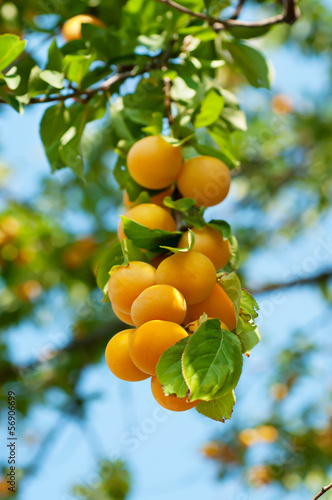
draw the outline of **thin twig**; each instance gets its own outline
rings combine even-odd
[[[332,483],[330,483],[330,484],[324,487],[322,487],[321,491],[312,499],[315,500],[316,500],[322,496],[329,490],[332,488]]]
[[[236,19],[218,19],[199,12],[195,12],[171,0],[155,0],[188,15],[208,22],[216,32],[233,27],[243,27],[250,28],[267,27],[282,23],[292,24],[300,17],[300,11],[296,4],[296,0],[284,0],[284,12],[266,19],[252,22],[240,21]]]
[[[300,285],[301,286],[306,285],[323,283],[332,277],[332,271],[328,271],[321,274],[306,278],[304,278],[283,283],[275,283],[269,284],[257,289],[250,289],[250,293],[257,295],[269,292],[276,290],[289,288]]]
[[[238,18],[242,10],[243,6],[245,2],[245,0],[239,0],[238,3],[237,7],[233,15],[228,19],[233,20],[239,19]]]
[[[165,95],[164,100],[165,115],[168,120],[170,127],[172,126],[174,122],[174,118],[172,114],[171,105],[172,105],[171,94],[170,94],[172,82],[171,81],[168,77],[163,78],[164,85],[163,90]]]

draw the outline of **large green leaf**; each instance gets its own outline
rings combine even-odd
[[[241,283],[237,275],[233,272],[229,274],[224,275],[219,278],[219,283],[220,285],[231,299],[235,310],[236,316],[238,319],[240,306],[241,296]]]
[[[23,40],[21,40],[19,36],[11,34],[4,34],[0,36],[0,71],[2,71],[8,67],[24,50],[26,42]]]
[[[243,330],[238,336],[240,340],[242,353],[247,356],[249,356],[252,349],[260,342],[261,338],[259,333],[257,329],[255,327],[255,330]]]
[[[159,360],[156,368],[156,372],[158,379],[163,387],[165,394],[169,395],[174,394],[181,398],[185,397],[189,391],[182,372],[182,356],[187,344],[189,340],[189,336],[169,348],[163,353]]]
[[[164,205],[180,213],[182,218],[187,225],[193,226],[202,229],[206,224],[203,217],[204,211],[204,207],[197,207],[194,200],[190,198],[181,198],[178,200],[174,200],[170,197],[166,197],[163,201]]]
[[[241,374],[243,361],[240,342],[236,335],[226,330],[221,330],[219,319],[209,319],[200,326],[191,337],[185,349],[182,360],[182,367],[185,380],[190,390],[189,401],[194,401],[200,399],[206,401],[222,397],[227,394],[235,388]]]
[[[218,399],[211,401],[203,401],[196,406],[196,410],[201,414],[212,419],[223,422],[227,419],[229,420],[231,417],[236,399],[234,391]]]
[[[269,89],[271,82],[271,76],[270,69],[264,56],[257,50],[246,44],[234,41],[235,42],[225,42],[225,46],[231,54],[235,65],[237,66],[244,75],[250,84],[255,87],[263,87]]]
[[[153,251],[158,249],[160,245],[172,246],[176,246],[177,243],[182,235],[182,233],[177,231],[173,232],[166,231],[159,229],[150,229],[124,216],[121,216],[124,233],[137,247]]]
[[[199,112],[196,117],[194,123],[194,127],[197,128],[209,126],[217,121],[222,111],[224,104],[224,100],[222,96],[214,90],[212,88],[207,94],[204,99],[201,105]]]
[[[226,154],[225,150],[220,150],[204,144],[199,144],[195,142],[193,146],[197,152],[201,155],[205,155],[214,157],[222,161],[227,165],[229,169],[231,169],[238,165],[238,162],[234,159],[230,158],[229,155]]]

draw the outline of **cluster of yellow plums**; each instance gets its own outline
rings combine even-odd
[[[237,324],[232,302],[221,286],[217,282],[216,271],[222,269],[229,260],[231,252],[230,244],[218,230],[206,225],[203,229],[192,228],[196,240],[191,250],[173,254],[163,253],[152,259],[150,263],[135,261],[117,268],[111,275],[108,285],[108,293],[115,315],[125,323],[134,327],[117,333],[108,343],[105,355],[108,366],[114,375],[125,381],[139,381],[151,377],[152,393],[159,404],[167,409],[178,411],[190,409],[198,403],[174,396],[166,396],[156,376],[156,366],[161,355],[166,349],[194,332],[200,317],[204,313],[211,318],[219,318],[224,329],[233,330]],[[222,161],[210,156],[198,156],[183,162],[181,150],[158,136],[149,136],[140,140],[133,145],[128,154],[127,165],[131,177],[143,188],[158,192],[150,197],[150,203],[137,204],[129,199],[128,193],[124,192],[125,217],[152,229],[159,229],[172,232],[178,230],[170,209],[163,204],[164,197],[173,195],[175,187],[183,198],[193,198],[198,206],[207,207],[217,205],[227,196],[231,181],[229,169]],[[65,22],[61,32],[67,42],[82,38],[82,24],[90,24],[100,27],[106,27],[102,21],[90,15],[78,15]],[[178,244],[179,249],[186,249],[188,245],[188,231],[185,231]],[[121,221],[118,228],[118,240],[126,238]]]
[[[229,243],[218,230],[206,225],[203,229],[192,228],[196,240],[191,250],[171,254],[166,252],[152,259],[150,263],[139,261],[132,261],[125,265],[117,267],[111,275],[108,284],[108,292],[114,313],[125,323],[134,327],[120,332],[111,338],[106,349],[106,361],[113,374],[123,380],[138,381],[151,377],[152,394],[160,405],[170,410],[179,411],[187,410],[198,404],[198,401],[188,403],[186,398],[165,395],[156,375],[156,365],[165,350],[194,332],[197,327],[200,316],[204,314],[211,318],[219,318],[224,329],[233,330],[236,325],[235,311],[231,300],[217,281],[217,272],[227,264],[231,251]],[[163,205],[164,197],[172,194],[175,186],[183,197],[193,198],[199,206],[201,194],[209,200],[204,206],[215,205],[224,199],[230,188],[230,175],[227,167],[221,161],[211,157],[199,156],[183,162],[180,148],[172,145],[159,136],[150,136],[137,141],[128,153],[127,164],[131,177],[143,187],[149,190],[162,190],[150,199],[151,203],[136,204],[129,200],[128,193],[124,193],[124,203],[128,209],[124,216],[151,229],[161,229],[167,231],[176,231],[176,223],[170,210]],[[180,249],[188,247],[188,229],[177,244]],[[119,240],[126,238],[121,221],[118,228]]]

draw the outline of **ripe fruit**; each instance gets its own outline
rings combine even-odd
[[[82,39],[82,31],[81,33],[82,24],[90,24],[104,28],[105,28],[105,24],[102,21],[95,17],[90,15],[81,14],[73,17],[66,21],[63,25],[61,32],[62,35],[67,42],[74,40]]]
[[[231,253],[231,247],[228,240],[224,240],[222,234],[218,231],[206,225],[203,229],[192,228],[195,238],[195,242],[193,248],[193,250],[201,253],[211,260],[217,270],[221,269],[228,263]],[[188,231],[181,238],[178,244],[178,248],[186,248],[188,244]]]
[[[218,283],[216,283],[210,296],[205,301],[188,306],[187,317],[190,321],[195,321],[195,319],[199,319],[202,314],[206,313],[209,318],[219,318],[224,323],[225,323],[230,331],[236,327],[236,317],[233,305],[231,300],[226,293]]]
[[[199,206],[209,207],[219,204],[227,195],[229,191],[231,180],[230,172],[227,166],[221,161],[216,158],[205,156],[200,156],[189,159],[184,163],[177,180],[177,186],[183,197],[193,198]]]
[[[138,205],[128,210],[124,215],[126,217],[147,227],[151,229],[161,229],[167,231],[176,231],[176,224],[174,220],[168,211],[154,204],[147,203],[145,204]],[[119,241],[126,237],[123,230],[123,225],[121,221],[118,227],[118,235]]]
[[[167,285],[155,285],[144,290],[133,303],[131,310],[131,315],[135,325],[138,327],[147,322],[153,320],[162,320],[169,321],[180,324],[183,323],[186,313],[187,308],[185,300],[182,294],[174,287]]]
[[[173,322],[157,320],[153,320],[146,323],[139,327],[132,336],[130,344],[130,352],[131,358],[136,366],[141,370],[154,376],[156,367],[160,357],[165,350],[187,336],[186,331],[179,325]]]
[[[161,207],[166,209],[163,203],[164,198],[168,196],[171,196],[173,191],[173,187],[171,187],[167,189],[162,191],[161,192],[154,195],[150,196],[150,202]],[[131,208],[135,205],[135,201],[130,201],[127,191],[124,191],[123,200],[124,207]]]
[[[151,265],[153,265],[156,269],[159,265],[159,264],[167,258],[168,258],[169,255],[165,252],[165,253],[160,254],[151,259]]]
[[[113,305],[112,308],[115,315],[123,322],[129,325],[134,326],[134,323],[130,314],[124,312],[120,310]]]
[[[134,261],[125,266],[121,266],[115,270],[109,280],[108,287],[108,292],[110,300],[115,307],[121,311],[130,314],[131,307],[133,302],[144,289],[156,284],[155,278],[156,272],[155,268],[149,264],[138,261]]]
[[[175,181],[180,171],[182,164],[182,156],[180,148],[173,146],[158,136],[148,136],[135,143],[130,150],[127,157],[127,165],[130,174],[135,181],[142,186],[149,189],[162,189],[167,187]]]
[[[166,284],[176,287],[183,295],[188,304],[195,304],[204,300],[210,295],[216,282],[216,273],[215,268],[211,261],[205,255],[191,250],[190,252],[178,253],[167,258],[158,266],[156,274],[156,284]]]
[[[111,372],[120,379],[127,381],[138,381],[146,379],[150,376],[138,369],[132,361],[129,352],[129,346],[131,338],[135,330],[133,329],[128,329],[120,332],[113,336],[108,343],[106,348],[105,355],[106,362]]]
[[[198,401],[188,403],[185,398],[178,398],[177,396],[173,395],[166,396],[163,391],[162,387],[159,381],[156,376],[151,378],[151,387],[152,393],[155,399],[162,407],[172,411],[183,411],[188,410],[196,406],[200,402]]]

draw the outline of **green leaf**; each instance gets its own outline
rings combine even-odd
[[[223,109],[224,105],[224,100],[222,96],[214,90],[212,88],[207,94],[203,101],[201,105],[200,110],[195,119],[194,124],[195,128],[205,127],[214,123],[217,121]]]
[[[204,207],[199,207],[195,206],[195,200],[188,198],[182,198],[178,200],[173,200],[169,197],[166,197],[163,202],[165,206],[166,206],[181,213],[181,217],[187,225],[193,226],[202,229],[206,224],[203,217],[204,211]]]
[[[124,164],[124,160],[121,158],[119,158],[114,168],[113,173],[114,177],[116,181],[119,185],[121,189],[125,189],[127,183],[130,177],[130,176],[129,172],[127,168]]]
[[[115,131],[119,138],[119,139],[131,141],[136,141],[132,134],[125,120],[125,116],[122,98],[118,98],[115,103],[111,105],[110,109],[111,119],[112,126],[114,127]]]
[[[162,133],[163,125],[163,114],[159,112],[155,112],[157,113],[152,113],[151,119],[152,117],[151,123],[147,126],[142,128],[142,132],[147,135],[159,135]]]
[[[47,157],[53,171],[66,166],[61,158],[59,151],[60,141],[61,137],[67,129],[68,115],[66,118],[66,109],[63,103],[59,103],[46,109],[40,124],[40,133]]]
[[[102,255],[98,266],[96,279],[98,287],[103,291],[107,297],[107,286],[109,278],[109,272],[112,267],[116,265],[120,265],[123,261],[123,257],[122,248],[120,242],[117,240],[112,243],[110,247],[106,249]]]
[[[87,55],[79,54],[71,54],[65,56],[63,60],[63,70],[67,79],[72,82],[77,83],[78,87],[81,87],[82,80],[87,74],[89,70],[90,66],[94,59],[92,54]]]
[[[53,70],[45,70],[40,73],[40,78],[47,83],[53,87],[58,89],[62,89],[63,85],[64,73]]]
[[[220,285],[232,301],[235,310],[236,318],[238,318],[239,314],[240,304],[242,291],[241,293],[241,283],[237,275],[233,271],[232,273],[223,275],[218,280]]]
[[[24,50],[26,42],[23,40],[21,40],[19,36],[11,34],[4,34],[0,36],[0,71],[2,71],[8,67]]]
[[[45,151],[53,171],[61,168],[68,167],[80,178],[83,179],[84,165],[81,148],[81,139],[89,113],[89,107],[79,104],[75,104],[66,108],[62,102],[56,105],[49,107],[45,112],[40,125],[40,134],[44,145]]]
[[[190,229],[188,229],[188,243],[186,247],[184,248],[173,247],[165,246],[160,245],[162,246],[159,247],[170,251],[173,253],[180,253],[187,252],[192,250],[195,242],[195,236],[192,230]]]
[[[254,320],[258,315],[259,306],[254,298],[246,290],[242,289],[241,293],[241,297],[239,319],[236,329],[236,333],[239,337],[241,343],[243,355],[244,354],[248,356],[251,350],[260,340],[260,336],[255,323]]]
[[[252,318],[256,318],[258,315],[259,306],[257,302],[254,298],[249,292],[244,289],[242,289],[240,306],[242,314],[249,314]]]
[[[47,70],[50,70],[62,73],[62,67],[63,57],[61,52],[56,43],[55,37],[50,45],[48,52],[48,61],[46,67]]]
[[[33,97],[37,95],[45,93],[48,87],[48,85],[45,81],[41,80],[40,75],[42,71],[38,66],[34,66],[31,70],[29,76],[28,87],[29,97]]]
[[[234,270],[238,269],[240,265],[240,255],[238,242],[236,238],[232,233],[229,238],[229,240],[231,247],[231,255],[229,261],[230,267]]]
[[[153,251],[158,249],[160,245],[175,246],[178,242],[183,233],[179,232],[171,232],[158,229],[150,229],[124,216],[121,216],[125,235],[139,248],[145,249]]]
[[[230,159],[224,152],[218,149],[208,146],[201,144],[193,143],[193,146],[197,152],[201,155],[205,155],[214,157],[222,161],[227,165],[229,169],[231,169],[238,165],[238,162]]]
[[[22,104],[15,96],[8,94],[0,87],[0,97],[7,103],[16,111],[21,114],[23,113],[23,106]]]
[[[18,67],[14,66],[4,75],[0,75],[1,78],[3,78],[7,85],[10,90],[16,90],[19,86],[21,82],[21,76],[18,72]]]
[[[265,59],[261,53],[252,47],[240,42],[225,42],[224,44],[231,54],[235,64],[241,71],[252,86],[257,87],[262,87],[270,89],[271,79],[270,69]]]
[[[190,198],[182,198],[178,200],[173,200],[170,196],[164,198],[164,205],[169,208],[173,209],[177,211],[185,213],[195,206],[195,200]]]
[[[171,98],[175,100],[176,101],[181,101],[188,102],[186,101],[193,99],[196,94],[196,90],[190,87],[183,78],[179,77],[175,77],[177,78],[174,78],[170,93],[171,93]]]
[[[245,116],[244,112],[238,109],[228,108],[224,108],[222,115],[222,117],[227,123],[231,125],[232,129],[243,131],[246,131],[247,129],[246,114]]]
[[[226,240],[230,238],[231,234],[231,227],[226,221],[213,219],[206,225],[216,230],[222,234],[224,240]]]
[[[162,355],[159,360],[156,368],[156,372],[158,379],[161,384],[166,395],[170,395],[174,394],[181,398],[185,397],[189,391],[182,373],[182,366],[181,361],[184,350],[189,340],[188,336],[179,342],[167,349]]]
[[[154,51],[165,48],[165,43],[167,36],[167,32],[163,32],[162,34],[151,34],[150,36],[142,35],[138,37],[138,42],[141,44],[146,46],[149,50]]]
[[[234,37],[242,39],[247,39],[259,37],[264,35],[270,30],[271,26],[246,27],[232,26],[228,26],[227,29]]]
[[[224,122],[221,119],[219,122],[212,126],[206,129],[208,133],[214,141],[219,147],[224,157],[222,161],[231,169],[235,168],[239,166],[239,161],[235,157],[234,151],[234,147],[232,141],[231,136],[228,130],[225,130]],[[210,157],[215,155],[210,153]]]
[[[210,401],[203,401],[196,406],[196,410],[201,414],[217,421],[224,422],[226,418],[228,421],[231,417],[236,400],[234,390],[228,394],[218,399]]]
[[[221,330],[219,319],[209,319],[200,326],[190,338],[183,355],[182,360],[183,375],[190,390],[189,400],[194,401],[200,399],[206,401],[222,397],[227,394],[235,388],[241,374],[243,361],[240,342],[236,335],[226,330]]]
[[[261,339],[261,338],[257,329],[255,327],[255,330],[243,330],[240,334],[239,332],[238,336],[240,340],[242,353],[247,356],[249,356],[252,349],[258,344]]]
[[[121,242],[122,253],[126,264],[132,261],[139,261],[148,262],[148,259],[146,257],[146,253],[142,252],[143,251],[136,247],[132,241],[127,239],[123,239]]]

